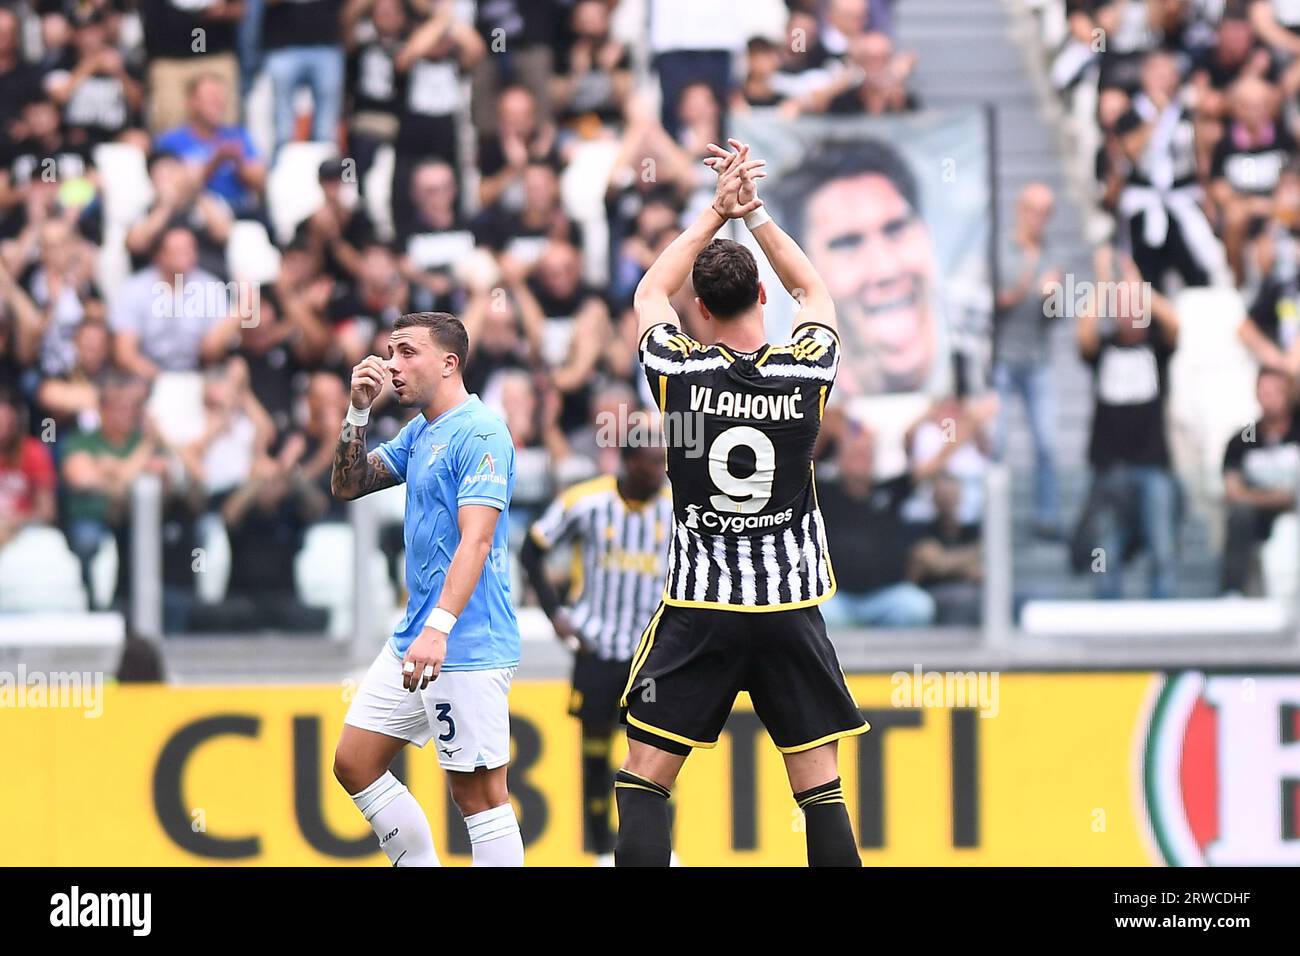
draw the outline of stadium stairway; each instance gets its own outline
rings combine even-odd
[[[1006,235],[1013,222],[1016,197],[1022,186],[1034,180],[1048,183],[1057,195],[1057,208],[1047,236],[1063,269],[1083,279],[1092,277],[1092,252],[1085,230],[1089,206],[1085,185],[1068,180],[1066,159],[1071,148],[1059,99],[1047,83],[1038,24],[1021,0],[902,0],[895,8],[897,48],[918,54],[913,87],[926,107],[978,107],[990,102],[995,108],[997,214],[999,235]],[[1090,578],[1071,574],[1065,546],[1037,541],[1032,534],[1033,451],[1026,422],[1018,402],[1012,412],[1007,454],[1012,477],[1015,592],[1018,598],[1086,598],[1092,595]],[[1086,455],[1091,415],[1090,373],[1075,353],[1072,321],[1065,319],[1054,329],[1052,357],[1058,408],[1056,442],[1063,522],[1068,532],[1078,517],[1088,485]],[[1217,592],[1217,559],[1206,524],[1190,511],[1182,526],[1180,596],[1205,597]],[[1126,593],[1133,597],[1145,597],[1145,561],[1126,570]]]

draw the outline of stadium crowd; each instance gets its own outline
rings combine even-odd
[[[1219,587],[1223,594],[1253,593],[1261,586],[1255,560],[1280,515],[1295,511],[1300,469],[1300,438],[1294,414],[1300,359],[1296,244],[1300,231],[1300,156],[1295,145],[1300,111],[1300,5],[1286,0],[1069,0],[1063,6],[1065,41],[1052,55],[1049,76],[1066,101],[1094,103],[1096,203],[1113,221],[1113,241],[1097,253],[1096,277],[1103,282],[1148,282],[1151,295],[1108,316],[1082,315],[1077,336],[1080,355],[1094,368],[1094,412],[1089,457],[1094,476],[1086,507],[1083,545],[1100,545],[1114,556],[1145,546],[1151,556],[1150,597],[1178,595],[1178,536],[1185,496],[1175,473],[1166,411],[1170,360],[1178,345],[1180,319],[1171,302],[1181,288],[1214,287],[1237,289],[1245,311],[1236,334],[1259,368],[1255,394],[1260,416],[1218,450],[1222,463],[1223,543]],[[1099,597],[1121,596],[1121,577],[1111,573],[1095,579]],[[1041,357],[1030,363],[1050,375]]]
[[[472,341],[465,382],[508,421],[517,446],[516,537],[559,490],[581,478],[617,469],[619,456],[596,426],[650,404],[636,360],[632,294],[645,268],[711,194],[706,144],[722,140],[728,112],[884,114],[918,107],[908,83],[916,58],[894,47],[891,0],[772,0],[716,6],[673,0],[5,0],[0,14],[0,549],[21,548],[37,529],[59,529],[78,562],[89,605],[129,606],[132,490],[141,475],[157,476],[162,490],[165,631],[320,630],[321,609],[305,606],[295,589],[294,561],[314,523],[345,517],[327,482],[352,364],[371,351],[384,355],[387,330],[403,311],[448,310],[464,318]],[[823,451],[845,474],[832,506],[852,534],[839,549],[861,548],[867,523],[897,526],[897,540],[843,580],[845,622],[929,624],[937,612],[923,582],[978,579],[972,522],[935,417],[910,482],[939,482],[910,517],[872,491],[871,435],[855,431]],[[591,143],[609,144],[615,153],[595,231],[566,205],[565,181]],[[229,543],[229,583],[218,599],[195,596],[205,545],[222,532]],[[410,413],[387,397],[370,431],[374,443],[393,436]],[[116,582],[97,588],[94,570],[110,541],[118,553]],[[327,146],[322,158],[278,176],[306,142]],[[144,197],[124,222],[119,208],[133,172]],[[383,539],[396,585],[400,531],[391,526]],[[690,332],[698,321],[688,291],[676,303]],[[288,224],[276,211],[312,196]]]
[[[564,486],[619,465],[599,426],[652,405],[636,362],[632,295],[643,271],[710,195],[707,143],[723,138],[728,113],[879,115],[918,108],[909,80],[917,61],[893,40],[894,0],[760,0],[733,11],[676,0],[270,0],[26,0],[0,7],[0,548],[21,547],[25,529],[58,528],[79,564],[88,599],[122,606],[130,588],[130,498],[137,476],[156,474],[162,487],[167,630],[320,629],[323,614],[296,597],[293,563],[314,523],[346,517],[327,482],[351,364],[385,347],[387,329],[402,311],[447,310],[463,317],[472,337],[466,384],[508,420],[517,445],[516,536]],[[906,470],[881,481],[875,435],[842,416],[828,415],[820,476],[841,593],[825,610],[832,624],[914,626],[977,619],[983,472],[1006,448],[1006,408],[1023,400],[1035,448],[1034,532],[1048,542],[1069,538],[1080,563],[1096,544],[1112,555],[1150,552],[1150,596],[1176,597],[1183,496],[1172,462],[1165,405],[1180,320],[1171,303],[1181,287],[1234,286],[1247,306],[1238,336],[1259,365],[1258,420],[1223,449],[1223,593],[1258,590],[1253,558],[1281,515],[1295,510],[1300,426],[1293,412],[1300,365],[1300,156],[1300,5],[1281,0],[1068,0],[1064,43],[1051,54],[1050,75],[1064,98],[1095,87],[1096,205],[1113,218],[1114,239],[1097,252],[1095,279],[1149,284],[1153,294],[1119,313],[1078,316],[1077,349],[1095,375],[1088,500],[1077,528],[1060,512],[1047,300],[1062,280],[1061,262],[1045,236],[1056,198],[1041,184],[1026,188],[1000,241],[992,397],[958,384],[906,432]],[[195,557],[216,532],[230,543],[230,580],[220,601],[195,597]],[[602,206],[593,220],[570,197],[594,143],[610,149]],[[135,169],[145,198],[124,222],[113,209],[119,174]],[[375,443],[394,435],[409,414],[388,398],[371,431]],[[92,569],[110,540],[119,554],[116,584],[95,588]],[[1098,597],[1124,594],[1119,569],[1095,578]],[[400,537],[391,526],[383,539],[396,587]],[[688,289],[675,302],[689,333],[699,329]],[[320,145],[307,171],[292,155],[306,144]]]

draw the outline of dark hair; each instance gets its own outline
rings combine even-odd
[[[168,150],[159,150],[155,149],[150,151],[146,158],[146,170],[151,174],[158,163],[166,160],[181,161],[180,156],[175,152]]]
[[[621,445],[619,449],[619,460],[624,464],[635,461],[639,458],[657,458],[661,465],[664,460],[664,443],[668,440],[662,436],[657,435],[652,439],[653,443],[637,441]]]
[[[454,166],[445,159],[435,156],[431,156],[417,161],[411,168],[411,178],[414,179],[415,174],[424,169],[429,168],[446,168],[451,171],[454,178],[456,170]]]
[[[261,283],[256,286],[256,295],[259,305],[270,305],[277,317],[284,317],[282,303],[274,285],[267,283]]]
[[[696,258],[692,270],[692,281],[695,292],[709,312],[719,319],[734,318],[747,310],[757,302],[759,294],[758,268],[753,254],[741,244],[727,239],[714,239]]]
[[[333,181],[341,181],[345,170],[344,161],[335,157],[321,162],[318,168],[318,181],[322,184]]]
[[[431,338],[441,347],[457,356],[460,368],[463,370],[468,354],[468,335],[463,323],[455,316],[445,312],[416,312],[401,315],[393,324],[393,330],[412,327],[423,327],[428,329]]]
[[[7,406],[13,408],[16,421],[16,426],[12,439],[14,443],[12,447],[8,448],[0,447],[0,454],[9,455],[17,453],[20,448],[29,429],[29,412],[28,407],[20,393],[15,389],[0,386],[0,407]]]
[[[684,209],[684,205],[676,188],[656,181],[646,182],[646,187],[641,195],[642,201],[642,207],[654,203],[663,203],[679,213]],[[638,183],[646,181],[638,177]]]
[[[179,231],[187,233],[193,239],[198,240],[194,230],[185,219],[178,216],[169,220],[154,238],[149,248],[149,259],[152,260],[157,257],[168,237],[173,233]]]
[[[21,415],[25,407],[25,403],[20,393],[17,389],[6,386],[0,386],[0,406],[9,406],[13,408]]]
[[[101,385],[99,397],[99,402],[101,406],[107,402],[110,397],[118,396],[135,389],[141,384],[140,380],[129,373],[111,369],[105,377]]]
[[[832,141],[823,144],[818,151],[804,158],[798,168],[783,176],[773,197],[782,219],[793,236],[802,236],[808,198],[823,186],[834,180],[874,174],[886,178],[913,210],[919,210],[919,192],[915,176],[904,159],[893,147],[879,140],[865,140],[857,142]]]

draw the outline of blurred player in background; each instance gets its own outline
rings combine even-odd
[[[667,866],[671,858],[668,796],[691,747],[714,747],[739,692],[748,690],[757,715],[781,751],[796,803],[804,811],[809,865],[861,866],[837,770],[837,740],[869,729],[846,684],[818,608],[836,590],[812,473],[812,453],[840,355],[834,302],[824,282],[795,242],[770,219],[755,191],[763,162],[749,159],[749,147],[732,140],[733,152],[713,146],[710,164],[719,175],[714,203],[658,256],[636,291],[641,363],[667,423],[698,415],[705,453],[670,439],[667,459],[675,516],[663,602],[644,633],[622,701],[628,730],[628,760],[615,778],[620,824],[616,854],[618,866]],[[790,345],[768,344],[762,315],[767,296],[753,255],[742,244],[713,237],[732,218],[743,218],[784,286],[800,305]],[[670,299],[689,277],[715,343],[705,346],[683,334]]]
[[[560,495],[533,526],[520,557],[540,603],[561,639],[575,651],[569,713],[581,721],[584,824],[584,849],[597,854],[600,866],[613,864],[614,836],[609,825],[609,804],[613,781],[610,759],[611,741],[619,716],[619,700],[627,682],[632,656],[644,627],[657,607],[664,587],[663,553],[672,524],[672,500],[665,478],[663,448],[626,445],[621,450],[621,474],[601,476],[573,486]],[[576,563],[572,611],[565,609],[545,573],[545,553],[568,541],[574,545]]]
[[[335,754],[335,774],[373,828],[393,866],[439,866],[426,816],[405,786],[387,768],[408,741],[422,747],[433,737],[453,798],[465,818],[475,866],[523,866],[523,844],[505,779],[510,750],[508,691],[519,660],[519,634],[508,583],[508,506],[515,479],[514,446],[506,425],[465,389],[462,374],[469,338],[461,321],[445,312],[404,314],[394,322],[387,361],[368,355],[351,372],[351,402],[333,463],[331,485],[336,496],[350,500],[405,481],[407,502],[404,535],[408,600],[406,615],[369,670],[349,708]],[[421,411],[392,439],[367,455],[365,433],[371,406],[384,387],[388,375],[399,405]]]

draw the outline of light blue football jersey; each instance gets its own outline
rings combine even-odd
[[[459,539],[458,508],[466,504],[486,504],[500,510],[490,553],[477,586],[449,636],[444,671],[464,671],[516,666],[520,658],[520,637],[509,586],[508,545],[508,510],[515,479],[514,447],[506,423],[473,395],[430,422],[420,413],[393,438],[375,449],[394,476],[407,485],[404,533],[408,603],[406,613],[389,643],[398,654],[403,656],[435,607]]]

